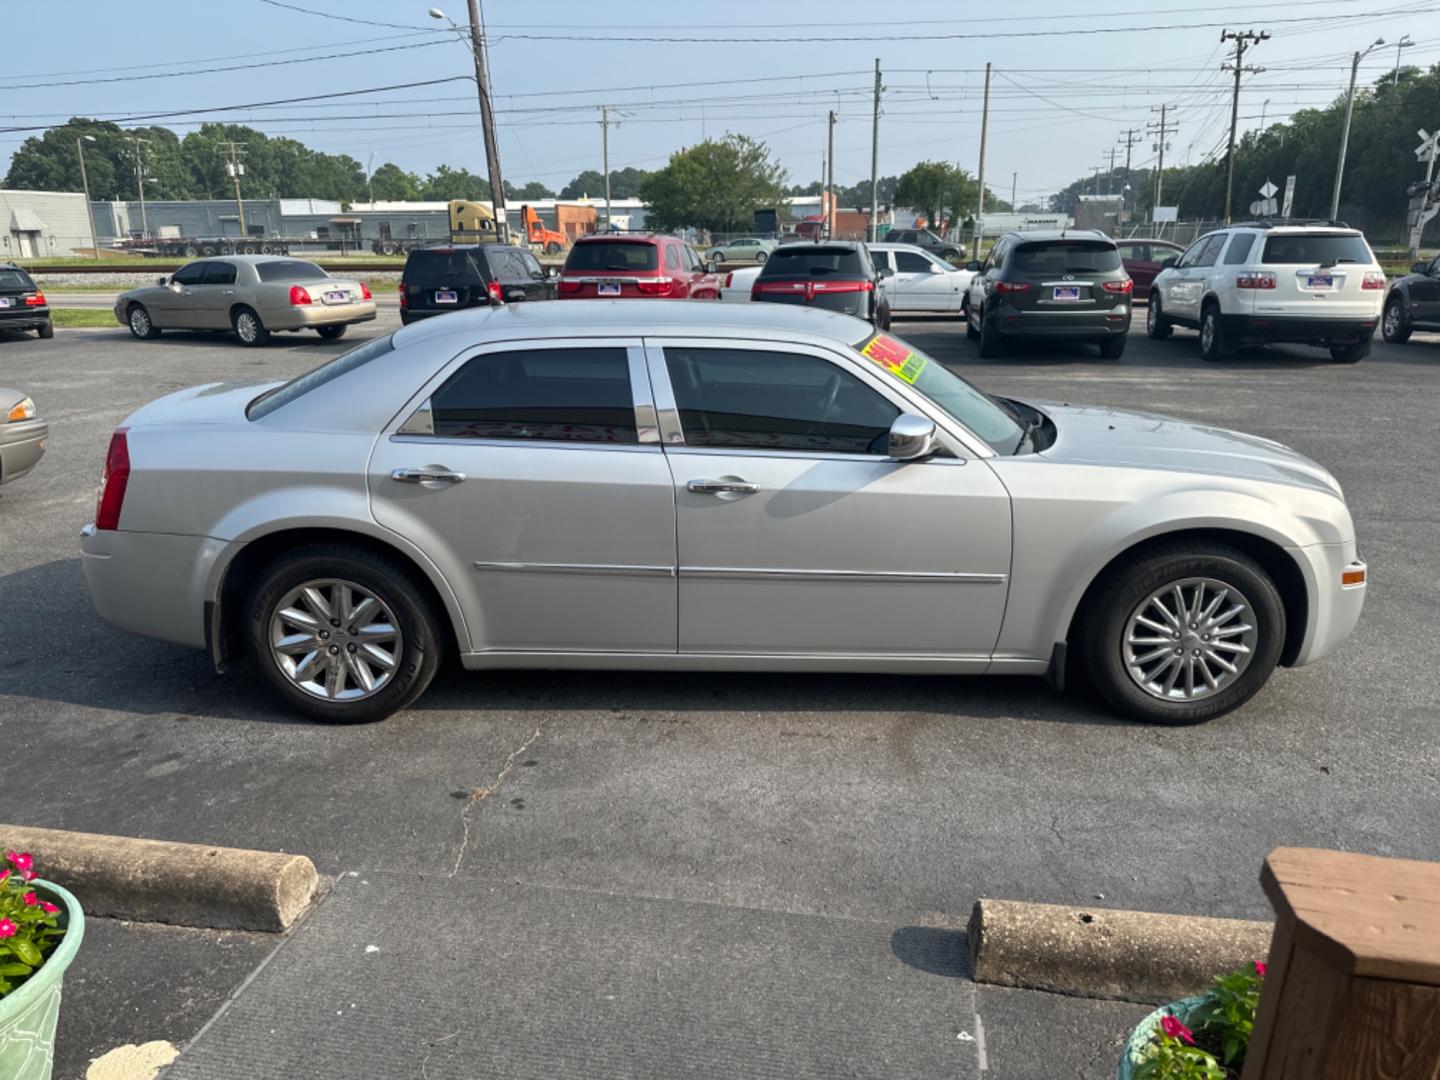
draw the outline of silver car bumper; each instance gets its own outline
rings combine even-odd
[[[1357,624],[1364,602],[1369,571],[1365,563],[1357,558],[1354,541],[1342,544],[1323,544],[1289,549],[1307,572],[1310,604],[1305,635],[1293,665],[1297,667],[1318,661],[1336,650],[1349,636]],[[1347,583],[1347,578],[1357,577],[1359,583]]]
[[[262,311],[261,317],[269,330],[290,330],[312,328],[331,325],[350,324],[374,320],[377,312],[376,304],[372,301],[363,301],[358,303],[329,305],[315,304],[287,307],[276,312]]]
[[[207,583],[216,560],[229,544],[207,537],[97,529],[89,523],[81,531],[82,567],[95,609],[103,619],[124,630],[201,649],[207,644],[204,620]]]
[[[49,426],[43,419],[31,420],[0,425],[0,483],[7,483],[28,473],[39,461],[43,455]]]

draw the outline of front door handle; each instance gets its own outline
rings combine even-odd
[[[756,493],[760,490],[759,485],[744,481],[737,478],[728,479],[698,479],[689,481],[686,486],[688,490],[695,493],[716,494],[732,493],[737,494],[749,494]]]
[[[450,484],[463,482],[466,478],[465,473],[448,470],[442,467],[427,467],[425,468],[398,468],[392,471],[391,476],[393,481],[408,483],[441,483]]]

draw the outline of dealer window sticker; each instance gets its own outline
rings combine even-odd
[[[887,371],[904,381],[913,385],[929,363],[928,359],[918,355],[897,340],[882,334],[878,334],[862,348],[861,353]]]

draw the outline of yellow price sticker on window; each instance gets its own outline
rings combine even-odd
[[[885,335],[877,335],[860,351],[868,358],[903,381],[913,385],[928,364],[928,360],[907,349],[901,342]]]

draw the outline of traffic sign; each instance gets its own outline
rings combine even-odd
[[[1261,195],[1267,200],[1272,200],[1274,196],[1279,190],[1268,179],[1259,190]]]

